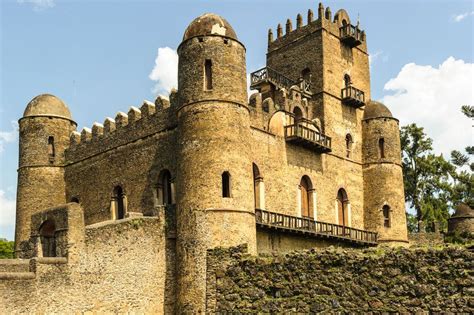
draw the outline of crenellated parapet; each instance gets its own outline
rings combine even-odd
[[[268,35],[268,52],[276,50],[293,42],[303,37],[322,29],[324,29],[333,35],[340,38],[342,43],[352,48],[359,46],[360,49],[366,51],[365,37],[365,31],[361,30],[359,24],[358,20],[356,25],[351,24],[349,16],[345,10],[340,8],[333,17],[330,7],[325,8],[320,2],[317,11],[317,19],[314,19],[314,13],[310,8],[306,15],[306,25],[304,22],[302,13],[296,16],[296,28],[293,28],[293,22],[291,18],[288,18],[285,24],[285,32],[283,32],[282,24],[278,24],[276,31],[276,36],[274,36],[273,30],[269,28]]]
[[[114,118],[106,117],[103,124],[96,122],[90,128],[85,127],[79,132],[75,131],[70,134],[70,144],[66,154],[66,163],[72,163],[100,153],[153,135],[161,132],[165,132],[175,128],[177,123],[176,119],[177,91],[173,90],[170,94],[170,100],[162,96],[158,96],[154,103],[145,100],[139,108],[131,106],[127,112],[118,112]]]

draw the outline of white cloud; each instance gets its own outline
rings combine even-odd
[[[384,90],[394,92],[394,94],[384,96],[382,100],[391,110],[395,117],[399,118],[401,126],[414,122],[418,125],[424,127],[428,136],[433,139],[433,147],[436,152],[448,157],[453,149],[462,150],[473,143],[473,134],[472,121],[462,114],[460,109],[461,105],[474,105],[474,64],[450,57],[437,67],[424,66],[413,63],[406,64],[395,78],[390,79],[384,86]]]
[[[23,4],[30,4],[32,5],[34,10],[39,11],[46,9],[51,8],[55,6],[55,1],[53,0],[17,0],[18,3]]]
[[[370,53],[369,56],[369,65],[371,66],[374,61],[382,54],[382,51],[377,51],[374,53]]]
[[[176,51],[168,47],[158,48],[157,56],[155,60],[155,65],[149,76],[150,79],[157,82],[152,91],[154,94],[158,94],[162,93],[166,94],[169,93],[172,88],[177,88],[178,59],[178,56]]]
[[[453,16],[453,20],[456,22],[459,22],[470,16],[473,16],[474,15],[474,11],[470,11],[469,13],[469,11],[458,15]]]
[[[5,237],[8,239],[13,239],[13,234],[15,223],[16,204],[15,199],[10,199],[6,196],[4,191],[0,189],[0,238]]]
[[[10,131],[0,131],[0,152],[1,154],[4,150],[4,144],[7,143],[16,141],[18,134],[18,123],[15,121],[11,121],[12,130]]]

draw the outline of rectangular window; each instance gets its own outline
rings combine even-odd
[[[226,171],[222,173],[222,196],[225,198],[231,198],[231,176],[229,172],[227,171]]]
[[[212,90],[213,86],[212,77],[212,62],[210,59],[206,59],[204,69],[205,67],[205,89],[208,90]]]

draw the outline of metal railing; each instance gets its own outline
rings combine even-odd
[[[295,124],[285,126],[285,139],[291,139],[297,137],[330,149],[331,147],[331,138],[323,134],[318,131],[305,126],[297,121]]]
[[[343,101],[346,100],[354,100],[360,103],[365,103],[365,96],[364,92],[352,86],[347,86],[341,90],[341,97]]]
[[[257,224],[262,226],[276,228],[296,232],[305,232],[316,235],[327,236],[335,238],[376,245],[377,243],[377,233],[373,232],[349,227],[330,223],[316,221],[310,218],[292,216],[268,211],[257,209],[255,211]]]

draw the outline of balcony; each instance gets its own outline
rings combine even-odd
[[[294,123],[294,124],[285,126],[285,139],[287,142],[296,144],[315,151],[321,153],[326,153],[331,151],[331,138],[323,134],[316,130],[312,129],[305,125],[305,121],[300,120],[300,121]]]
[[[351,86],[347,86],[341,90],[341,95],[342,103],[352,107],[359,108],[365,105],[365,97],[364,92],[356,88]]]
[[[301,234],[321,238],[325,238],[347,242],[351,242],[355,245],[366,246],[377,246],[377,233],[373,232],[334,224],[316,221],[310,218],[304,218],[276,213],[263,210],[255,209],[257,227],[275,230],[295,234]]]
[[[361,44],[363,40],[363,38],[362,31],[357,27],[359,26],[354,26],[350,24],[348,24],[343,26],[339,29],[340,33],[340,38],[342,42],[352,48],[357,46]]]
[[[251,73],[251,83],[250,88],[253,89],[260,90],[261,85],[266,83],[270,83],[278,87],[284,88],[288,90],[293,86],[298,85],[303,93],[311,94],[311,83],[305,80],[295,81],[291,79],[271,68],[266,67]]]

